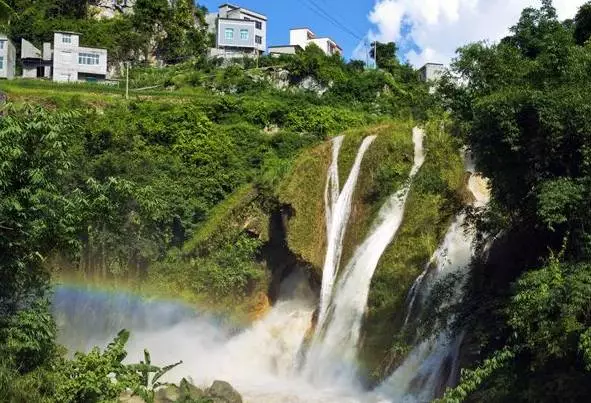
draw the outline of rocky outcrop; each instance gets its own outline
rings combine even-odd
[[[216,403],[243,403],[242,396],[228,382],[217,380],[206,390],[202,390],[183,378],[179,385],[171,385],[158,389],[154,395],[153,403],[197,403],[201,402]],[[144,399],[129,392],[125,392],[120,397],[119,402],[124,403],[146,403]]]

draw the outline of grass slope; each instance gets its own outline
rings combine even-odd
[[[326,142],[314,148],[306,151],[296,160],[288,176],[279,187],[279,198],[281,203],[291,206],[292,216],[287,223],[287,240],[289,248],[302,259],[313,265],[320,278],[326,246],[326,223],[324,209],[324,193],[326,181],[326,173],[330,164],[331,148],[331,142]]]

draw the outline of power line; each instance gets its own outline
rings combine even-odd
[[[350,35],[356,39],[362,41],[364,36],[360,36],[334,17],[328,12],[319,5],[312,0],[300,0],[301,3],[313,12],[322,18],[323,18],[346,33]]]

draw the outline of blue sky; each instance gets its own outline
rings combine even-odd
[[[311,8],[310,3],[314,3],[331,13],[338,20],[357,36],[362,37],[366,35],[371,25],[367,17],[374,3],[373,0],[243,0],[229,2],[268,15],[268,45],[281,45],[289,43],[289,28],[308,27],[319,36],[329,36],[334,40],[344,49],[345,57],[349,58],[360,41],[340,27],[336,26]],[[224,1],[207,0],[197,2],[207,7],[211,11],[215,11]]]
[[[369,32],[381,42],[394,41],[399,45],[399,58],[418,67],[427,62],[449,63],[455,55],[456,49],[469,43],[481,40],[497,41],[509,33],[508,29],[518,21],[521,11],[526,7],[539,7],[542,0],[236,0],[231,3],[268,15],[268,46],[289,44],[289,28],[308,27],[320,36],[329,36],[344,49],[344,56],[348,59],[354,55],[365,60],[365,51],[357,47]],[[553,0],[560,19],[572,18],[578,9],[586,0]],[[197,1],[204,6],[215,12],[223,1],[207,0]],[[337,26],[312,5],[322,9],[339,21],[345,28]]]

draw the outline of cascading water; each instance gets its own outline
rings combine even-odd
[[[357,349],[363,316],[367,302],[372,277],[381,256],[394,237],[402,221],[406,201],[410,187],[410,183],[424,162],[423,145],[424,132],[416,127],[413,131],[414,153],[414,163],[410,173],[409,183],[389,198],[380,210],[368,237],[356,250],[353,256],[346,266],[334,292],[325,321],[319,320],[315,336],[308,352],[304,372],[311,379],[320,384],[350,384],[355,382],[357,378],[355,362],[357,355]]]
[[[445,388],[454,384],[458,372],[460,347],[464,336],[462,332],[455,334],[444,330],[418,343],[403,363],[376,391],[380,395],[387,396],[395,402],[428,402],[443,392]],[[461,300],[465,278],[474,254],[475,228],[466,228],[466,215],[462,212],[453,222],[442,243],[425,269],[412,286],[407,299],[407,313],[404,325],[407,326],[413,319],[421,316],[423,307],[432,296],[432,292],[438,283],[451,275],[455,275],[453,288],[447,297],[438,303],[440,309],[447,305]],[[471,173],[468,183],[468,188],[474,197],[473,206],[478,208],[486,205],[489,199],[488,183],[475,173],[473,167],[467,158],[467,171]],[[454,318],[447,318],[447,323],[451,322]],[[445,328],[446,322],[441,327]]]
[[[363,140],[342,192],[338,193],[338,155],[343,139],[338,137],[333,142],[332,163],[327,174],[327,187],[325,193],[327,224],[327,249],[324,262],[320,297],[319,316],[319,324],[324,321],[333,289],[334,280],[336,276],[341,256],[344,237],[349,218],[353,194],[356,186],[363,158],[365,153],[377,136],[369,136]]]
[[[346,184],[339,194],[338,156],[344,138],[338,137],[332,141],[332,162],[329,169],[325,193],[327,228],[329,239],[323,282],[325,313],[308,348],[303,367],[299,368],[305,337],[309,329],[315,307],[315,299],[304,272],[296,271],[282,283],[278,301],[267,315],[247,329],[237,330],[218,318],[198,313],[186,306],[170,302],[148,301],[122,294],[89,292],[65,287],[57,288],[54,303],[55,316],[60,327],[60,341],[71,348],[87,350],[94,345],[106,345],[122,327],[132,331],[128,352],[129,361],[136,362],[142,358],[144,348],[149,349],[156,364],[167,364],[183,360],[183,364],[167,374],[167,381],[177,382],[183,377],[189,377],[196,385],[207,386],[215,379],[227,380],[241,392],[246,402],[267,403],[294,402],[324,403],[335,402],[365,403],[376,402],[428,402],[447,385],[454,382],[462,337],[443,332],[418,343],[406,360],[391,377],[373,392],[364,391],[356,377],[356,357],[362,319],[366,305],[371,279],[380,258],[400,226],[411,181],[423,164],[422,131],[414,129],[415,159],[408,184],[388,199],[379,212],[368,237],[356,250],[332,289],[338,269],[343,239],[362,159],[374,137],[367,137],[361,145]],[[416,282],[409,294],[407,323],[413,323],[429,300],[437,282],[447,274],[465,271],[471,258],[472,233],[463,231],[464,216],[460,215],[451,226],[442,245],[434,255],[431,263]],[[488,186],[473,174],[468,184],[476,200],[475,207],[486,205]]]

